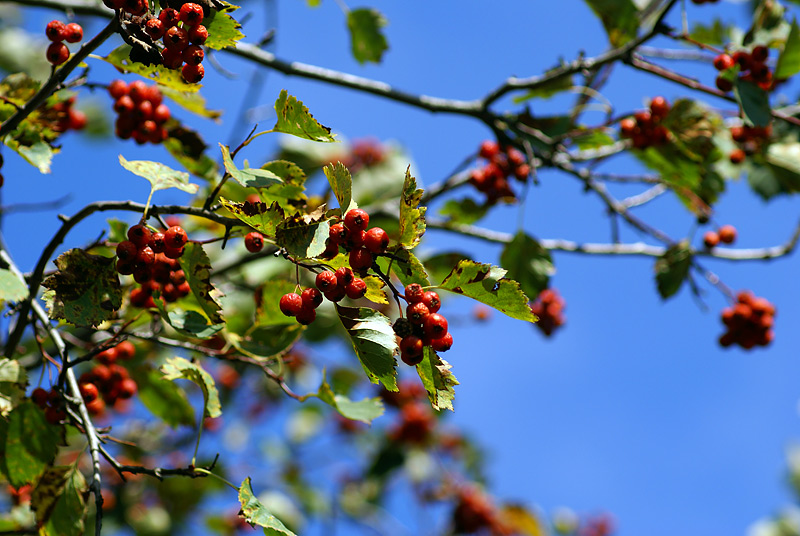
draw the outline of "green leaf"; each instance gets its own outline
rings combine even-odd
[[[82,536],[84,532],[84,522],[87,512],[87,507],[84,499],[87,488],[84,477],[76,466],[55,466],[47,469],[38,482],[32,494],[31,504],[36,514],[37,522],[42,526],[39,530],[39,536]]]
[[[471,260],[469,255],[459,252],[443,252],[438,254],[422,259],[422,263],[424,263],[425,268],[433,281],[440,281],[444,279],[458,262],[462,260]],[[425,287],[431,283],[418,283]]]
[[[283,89],[275,103],[275,109],[277,116],[277,121],[271,132],[280,132],[293,135],[305,139],[321,142],[336,142],[330,128],[324,126],[315,120],[303,103],[290,95]]]
[[[47,422],[41,409],[34,405],[32,401],[26,400],[13,409],[8,416],[7,427],[0,429],[0,444],[4,445],[4,455],[0,461],[3,465],[3,470],[10,483],[15,487],[34,482],[44,473],[46,467],[52,464],[58,449],[60,439],[57,427],[51,425]]]
[[[336,197],[343,215],[349,211],[358,207],[357,203],[352,198],[352,179],[349,170],[340,161],[335,164],[329,164],[323,168],[324,173],[328,180],[332,191]]]
[[[326,248],[326,241],[329,236],[330,223],[325,219],[321,210],[308,215],[299,215],[287,218],[279,223],[275,231],[275,241],[278,246],[284,248],[289,254],[302,258],[313,258],[323,253]]]
[[[655,262],[655,267],[657,286],[659,293],[663,299],[667,299],[677,293],[684,281],[688,277],[691,264],[691,251],[688,241],[685,240],[668,248],[666,252]]]
[[[386,24],[386,19],[378,10],[367,8],[349,10],[347,17],[347,23],[351,38],[351,47],[354,58],[360,63],[370,62],[379,63],[383,54],[388,48],[388,43],[381,30]]]
[[[201,388],[204,398],[204,416],[215,418],[221,416],[221,407],[217,389],[213,377],[202,368],[198,363],[194,363],[180,357],[168,358],[165,364],[161,366],[160,370],[164,375],[164,379],[173,381],[179,379],[183,379],[188,380],[196,384]]]
[[[210,182],[218,179],[218,164],[205,153],[207,146],[198,133],[182,126],[174,126],[168,129],[168,137],[162,144],[172,156],[189,172]]]
[[[204,315],[196,311],[192,310],[185,311],[179,308],[174,308],[167,313],[164,303],[160,300],[153,300],[162,317],[170,326],[182,334],[201,339],[207,339],[212,337],[225,327],[225,323],[213,324]]]
[[[41,173],[45,174],[50,173],[53,157],[58,151],[45,141],[38,140],[30,144],[24,144],[12,136],[8,136],[5,141],[5,145],[16,152],[21,156],[29,163],[38,169]]]
[[[156,191],[171,188],[177,188],[187,193],[194,194],[198,192],[198,185],[189,183],[189,173],[177,171],[157,162],[147,161],[127,161],[121,154],[119,157],[120,164],[129,171],[148,180],[151,184],[151,191]]]
[[[283,354],[293,346],[307,328],[291,319],[294,325],[278,324],[255,326],[242,336],[232,333],[228,334],[228,338],[237,350],[254,358],[263,360],[270,359]]]
[[[302,169],[294,163],[284,160],[277,160],[265,163],[260,169],[268,171],[281,178],[282,183],[259,189],[258,194],[263,202],[269,205],[277,202],[280,207],[289,212],[296,210],[296,205],[298,201],[306,200],[308,196],[304,195],[306,176]]]
[[[417,189],[416,179],[410,175],[410,165],[406,171],[403,189],[400,201],[400,216],[399,220],[400,238],[400,244],[411,250],[418,245],[426,230],[425,219],[426,207],[418,207],[424,192],[422,189]]]
[[[785,17],[785,7],[779,0],[761,0],[756,3],[752,18],[753,24],[742,39],[742,45],[749,48],[753,44],[762,44],[768,46],[774,43],[781,43],[785,42],[790,32],[790,26]]]
[[[201,244],[194,242],[188,242],[184,247],[184,254],[180,257],[179,262],[189,284],[193,295],[197,300],[202,310],[212,324],[224,324],[224,320],[220,313],[221,307],[217,300],[222,294],[210,283],[210,276],[211,266],[210,261]]]
[[[800,72],[800,29],[795,18],[791,24],[791,29],[783,49],[779,57],[773,74],[774,78],[780,80],[789,78]]]
[[[24,282],[19,277],[9,270],[0,267],[0,302],[8,301],[13,302],[17,302],[25,299],[28,295],[28,289]]]
[[[487,264],[482,264],[462,259],[438,287],[456,293],[469,297],[494,308],[513,318],[533,322],[537,321],[528,304],[529,299],[520,288],[519,282],[504,278],[507,270]]]
[[[367,398],[357,402],[352,401],[347,397],[343,395],[334,393],[331,387],[328,383],[325,377],[324,369],[322,381],[317,393],[310,395],[306,395],[306,397],[315,396],[335,409],[343,416],[348,419],[360,421],[369,424],[375,419],[384,413],[384,408],[383,403],[379,397]]]
[[[220,50],[227,47],[235,47],[237,42],[246,36],[240,31],[241,25],[231,16],[227,12],[233,11],[239,9],[239,6],[235,6],[223,1],[226,6],[225,11],[219,11],[211,10],[211,12],[203,21],[203,25],[208,29],[208,38],[204,44],[205,47],[216,50]]]
[[[239,499],[241,506],[241,510],[240,514],[250,525],[264,527],[264,534],[270,536],[296,536],[293,532],[287,529],[280,520],[270,513],[264,505],[258,500],[253,491],[250,477],[247,477],[240,486],[239,491]]]
[[[596,130],[593,130],[578,134],[573,137],[573,142],[582,150],[596,149],[614,144],[616,140],[604,131]]]
[[[556,271],[549,251],[541,246],[535,239],[520,231],[514,237],[505,247],[500,258],[502,266],[508,270],[508,275],[519,283],[522,290],[527,296],[536,296],[548,286],[549,279]]]
[[[429,286],[430,284],[425,268],[419,260],[410,251],[399,245],[389,247],[387,251],[388,256],[380,257],[377,262],[384,272],[390,267],[393,273],[396,275],[403,285],[408,285],[413,283],[417,283],[423,286]]]
[[[441,359],[438,355],[429,345],[424,348],[424,355],[423,359],[416,367],[419,376],[427,392],[429,400],[433,408],[440,411],[444,409],[454,410],[453,405],[454,396],[455,396],[454,386],[460,384],[451,371],[452,366],[447,362]]]
[[[710,26],[700,23],[693,23],[690,36],[693,40],[710,45],[721,45],[728,42],[731,31],[731,26],[722,22],[720,18],[716,17]]]
[[[130,45],[124,44],[114,49],[107,57],[97,57],[107,62],[124,72],[130,72],[135,73],[156,82],[161,85],[183,92],[193,93],[199,90],[201,84],[189,84],[184,81],[179,70],[174,70],[168,69],[162,65],[145,65],[142,63],[131,61],[129,56],[131,49]],[[209,29],[209,41],[211,38],[211,34]]]
[[[473,198],[464,198],[460,200],[451,199],[446,202],[439,211],[441,215],[447,217],[449,223],[462,224],[468,225],[475,223],[485,216],[488,210],[488,204],[478,204]]]
[[[270,171],[265,169],[254,169],[247,167],[241,170],[237,168],[232,159],[230,153],[228,146],[219,143],[222,152],[224,165],[226,170],[238,183],[244,187],[263,188],[281,183],[282,179]]]
[[[296,320],[283,314],[280,309],[279,304],[280,299],[284,294],[296,292],[297,288],[296,283],[286,280],[272,279],[261,284],[257,290],[258,296],[256,315],[256,325],[262,326],[285,325],[293,325],[297,324]]]
[[[789,194],[800,192],[800,164],[796,161],[800,154],[800,143],[794,142],[774,143],[767,148],[766,163],[752,163],[747,178],[752,189],[765,200],[781,194]]]
[[[128,224],[120,220],[114,218],[110,218],[107,220],[109,227],[109,231],[108,240],[115,243],[127,240],[127,236]]]
[[[637,8],[631,0],[585,0],[594,12],[601,20],[606,31],[610,42],[615,47],[619,47],[636,37],[639,24]]]
[[[560,76],[549,81],[521,95],[517,96],[512,99],[514,103],[519,104],[533,98],[537,98],[548,99],[556,95],[573,87],[573,76]],[[561,68],[560,65],[545,72],[545,76],[552,74],[556,70]]]
[[[222,116],[222,111],[216,110],[209,110],[206,105],[206,99],[198,92],[191,92],[181,91],[162,85],[159,89],[161,93],[184,109],[199,116],[211,119],[217,119]],[[208,38],[211,39],[210,33]]]
[[[63,253],[55,261],[58,270],[43,281],[41,285],[50,290],[43,295],[49,310],[50,319],[62,319],[77,326],[97,326],[103,321],[111,319],[122,303],[122,293],[114,259],[90,254],[81,249],[76,248]]]
[[[144,406],[154,415],[171,427],[176,428],[181,425],[194,426],[195,422],[194,412],[183,389],[174,382],[164,380],[163,375],[157,370],[148,365],[132,368],[131,375],[136,382],[138,387],[137,396]]]
[[[355,351],[368,377],[372,383],[381,382],[389,391],[397,391],[396,372],[397,362],[395,358],[399,351],[390,319],[381,313],[369,308],[358,308],[344,307],[337,304],[336,309],[342,323],[350,336]]]
[[[221,204],[226,208],[237,218],[246,224],[262,233],[267,240],[275,241],[277,227],[285,218],[284,210],[275,202],[269,206],[265,203],[252,203],[248,202],[240,203],[221,198],[220,199]]]
[[[745,123],[751,126],[766,127],[771,121],[771,111],[768,94],[754,83],[738,78],[734,81],[734,94],[743,111]]]
[[[0,416],[5,417],[16,407],[25,396],[25,388],[28,382],[26,369],[20,366],[18,361],[4,358],[0,358]]]

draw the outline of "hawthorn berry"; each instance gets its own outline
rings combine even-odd
[[[117,343],[116,349],[117,353],[117,358],[121,360],[128,360],[132,359],[135,355],[135,347],[133,343],[127,340]]]
[[[188,2],[181,6],[179,15],[182,22],[188,26],[193,26],[199,24],[203,19],[204,15],[203,8],[196,3]]]
[[[305,288],[301,294],[302,304],[303,302],[303,307],[307,307],[316,308],[320,306],[323,301],[323,297],[322,293],[318,290],[314,288]]]
[[[409,366],[414,366],[420,363],[424,355],[424,344],[421,338],[414,335],[409,335],[401,339],[400,346],[401,360]]]
[[[79,390],[82,397],[86,403],[90,403],[95,400],[99,395],[98,387],[94,384],[88,382],[86,383],[79,384]]]
[[[119,383],[119,398],[124,399],[128,399],[134,396],[138,392],[138,387],[136,383],[133,379],[129,377],[124,377]]]
[[[358,271],[365,270],[372,266],[373,261],[373,257],[369,250],[365,248],[359,248],[351,251],[349,258],[349,263],[352,269]]]
[[[425,291],[423,290],[422,286],[416,283],[412,283],[405,287],[405,298],[409,304],[421,302],[423,300]]]
[[[453,341],[452,335],[450,333],[446,333],[445,335],[437,339],[432,339],[430,342],[431,347],[438,352],[443,352],[447,351],[452,347]]]
[[[191,44],[196,45],[203,45],[206,41],[208,37],[208,32],[206,27],[201,24],[196,25],[191,27],[188,34],[189,38]]]
[[[68,48],[62,42],[58,41],[50,44],[46,51],[46,58],[52,65],[57,66],[66,62],[70,54]]]
[[[351,268],[346,267],[342,267],[336,270],[335,275],[337,279],[337,286],[343,288],[352,282],[355,277]]]
[[[31,399],[37,406],[42,407],[47,403],[48,394],[46,390],[40,387],[36,387],[31,394]]]
[[[204,56],[204,51],[200,46],[196,45],[188,45],[183,51],[182,55],[182,59],[186,64],[193,65],[198,65],[203,62]]]
[[[488,140],[484,140],[481,144],[479,152],[479,156],[490,161],[498,155],[499,155],[500,149],[499,145],[494,141]]]
[[[320,291],[325,292],[336,287],[338,283],[337,275],[334,272],[325,270],[316,275],[315,283],[317,287]]]
[[[136,258],[138,251],[138,246],[133,242],[129,240],[126,240],[119,243],[116,248],[116,255],[120,261],[131,261]]]
[[[719,244],[720,238],[717,232],[713,231],[707,231],[703,236],[703,241],[705,246],[709,249],[715,247]]]
[[[366,294],[367,288],[365,281],[361,278],[355,277],[351,282],[344,287],[345,293],[349,299],[358,299],[362,297]]]
[[[413,323],[413,324],[422,325],[426,318],[430,315],[430,311],[424,303],[420,302],[415,303],[411,304],[406,308],[406,315],[409,321]]]
[[[666,99],[662,96],[657,96],[652,99],[650,103],[651,114],[655,118],[663,119],[669,113],[670,107]]]
[[[152,39],[156,40],[161,39],[164,35],[167,29],[163,21],[157,18],[151,18],[146,21],[145,26],[145,31]]]
[[[152,233],[148,242],[148,246],[151,248],[154,253],[163,253],[166,247],[165,237],[164,233],[158,231]]]
[[[262,250],[264,245],[263,235],[259,232],[255,231],[252,231],[245,236],[245,246],[248,251],[252,253],[258,252]]]
[[[430,313],[436,313],[440,309],[441,303],[439,295],[434,291],[426,291],[423,295],[422,303],[426,306]]]
[[[185,64],[182,68],[181,74],[184,79],[187,83],[198,83],[203,79],[204,75],[204,68],[202,64],[193,65],[191,64]]]
[[[342,300],[346,295],[346,290],[347,286],[335,286],[329,290],[324,292],[325,298],[333,302],[338,302]]]
[[[758,45],[753,48],[751,52],[751,57],[753,61],[758,62],[764,62],[767,58],[769,54],[768,48],[762,45]]]
[[[139,249],[135,259],[135,264],[138,266],[148,266],[152,265],[155,261],[155,254],[153,250],[149,246],[145,246]]]
[[[119,274],[124,275],[129,275],[133,274],[135,267],[133,262],[129,261],[118,260],[116,264],[116,269]]]
[[[732,57],[728,54],[722,53],[715,57],[713,63],[715,68],[719,71],[726,70],[734,66],[735,63]]]
[[[363,243],[365,248],[372,253],[377,255],[385,252],[389,244],[389,237],[385,230],[379,227],[375,227],[367,231]]]
[[[165,46],[174,50],[183,51],[188,46],[189,42],[188,34],[186,30],[178,26],[173,26],[167,29],[162,39]]]
[[[175,248],[168,245],[164,249],[163,255],[169,259],[175,260],[183,256],[184,251],[184,247]]]
[[[127,232],[127,238],[139,248],[146,246],[150,240],[151,232],[144,224],[140,223],[129,228]]]
[[[351,231],[363,231],[367,228],[369,221],[369,216],[363,209],[352,209],[346,213],[344,219],[344,226]]]
[[[426,336],[435,339],[443,337],[448,332],[448,324],[446,318],[442,315],[438,313],[431,313],[424,318],[423,325],[423,331]]]
[[[66,28],[63,22],[56,20],[52,20],[46,25],[45,32],[46,35],[49,40],[55,42],[59,42],[65,39],[66,35]]]
[[[307,307],[303,306],[298,312],[295,316],[297,322],[303,325],[309,325],[315,320],[316,316],[316,310],[312,307]]]
[[[174,249],[183,247],[188,242],[188,237],[186,232],[179,224],[168,228],[164,233],[166,248],[174,248]]]
[[[180,21],[180,13],[176,10],[172,8],[164,8],[159,14],[158,19],[162,21],[166,29],[176,26]]]
[[[331,242],[337,245],[343,244],[347,237],[347,230],[343,223],[337,223],[330,226],[329,231],[329,238]]]
[[[745,160],[746,156],[745,152],[742,149],[738,148],[732,151],[729,156],[730,162],[737,165],[742,163]]]
[[[162,61],[163,65],[169,69],[177,69],[181,67],[183,62],[182,51],[180,50],[169,48],[165,48],[161,51],[162,55]]]
[[[737,232],[734,226],[728,224],[722,226],[718,229],[718,233],[720,242],[727,244],[731,244],[735,241],[737,236]]]
[[[287,316],[296,316],[301,311],[303,304],[301,296],[296,293],[287,293],[281,297],[279,304],[280,309],[283,314]]]

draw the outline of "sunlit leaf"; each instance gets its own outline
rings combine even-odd
[[[121,154],[119,157],[120,164],[129,171],[148,180],[151,184],[152,191],[156,191],[171,188],[177,188],[188,193],[193,194],[198,191],[198,185],[189,183],[189,174],[185,172],[176,171],[158,162],[146,161],[127,161]]]
[[[325,219],[323,214],[317,215],[299,215],[288,218],[279,223],[275,231],[275,240],[277,245],[283,248],[290,254],[302,258],[313,258],[323,253],[326,248],[326,241],[329,236],[330,223]]]
[[[418,245],[426,229],[425,220],[426,207],[419,206],[424,191],[416,187],[416,179],[410,175],[410,165],[406,170],[402,194],[400,201],[400,217],[399,221],[400,235],[400,243],[408,249],[412,249]]]
[[[323,142],[332,142],[336,141],[331,133],[331,129],[320,124],[303,104],[293,96],[289,95],[286,90],[282,90],[275,104],[275,109],[278,119],[272,131],[285,133],[309,140]]]
[[[173,428],[183,425],[191,426],[195,424],[194,412],[183,389],[177,383],[164,380],[163,374],[148,365],[143,365],[130,369],[131,376],[137,383],[137,397],[151,413]]]
[[[335,164],[329,164],[323,168],[324,173],[328,180],[332,191],[336,197],[343,215],[350,210],[359,207],[352,198],[352,179],[349,170],[340,161]]]
[[[737,78],[734,83],[734,94],[742,109],[744,115],[745,123],[752,126],[763,127],[767,126],[771,121],[771,111],[768,94],[754,83]]]
[[[184,272],[192,294],[197,300],[203,312],[213,325],[225,324],[221,313],[221,306],[217,300],[222,295],[220,291],[216,289],[210,281],[211,263],[201,244],[196,242],[188,242],[184,247],[184,253],[179,260],[181,268]]]
[[[331,406],[346,418],[363,422],[369,424],[375,419],[384,413],[384,408],[383,403],[379,397],[366,398],[359,401],[352,401],[348,397],[341,394],[336,394],[326,380],[324,370],[323,373],[323,379],[317,393],[312,394]]]
[[[204,400],[204,416],[215,418],[221,416],[221,407],[218,392],[213,377],[201,367],[198,363],[194,363],[180,357],[168,358],[165,364],[161,366],[160,370],[164,375],[164,379],[173,381],[179,379],[183,379],[188,380],[198,385],[202,389]]]
[[[45,420],[44,412],[30,401],[26,399],[10,412],[7,422],[0,418],[7,426],[0,426],[0,442],[3,446],[4,454],[0,461],[4,473],[11,484],[16,487],[29,483],[34,483],[45,470],[53,461],[58,450],[58,445],[60,440],[57,427],[51,425]]]
[[[9,270],[0,267],[0,302],[8,301],[13,302],[17,302],[25,299],[28,295],[28,289],[24,282],[19,277]]]
[[[388,48],[388,44],[381,30],[386,24],[386,20],[378,10],[369,8],[359,8],[350,10],[347,15],[347,23],[351,39],[351,48],[353,56],[359,63],[372,62],[379,63],[384,53]]]
[[[168,69],[162,65],[146,65],[142,63],[132,61],[130,58],[131,45],[123,44],[112,51],[108,56],[98,58],[106,61],[120,70],[135,73],[154,81],[161,85],[183,92],[196,92],[202,87],[198,84],[190,84],[184,81],[179,70]],[[209,30],[209,40],[211,34]]]
[[[220,143],[225,169],[236,181],[244,187],[262,188],[281,183],[282,179],[269,170],[263,169],[245,167],[244,169],[240,169],[234,164],[228,147]]]
[[[278,226],[285,218],[284,210],[275,202],[269,206],[265,203],[261,202],[257,203],[252,203],[248,201],[240,203],[221,198],[220,202],[226,208],[237,218],[241,221],[259,231],[267,240],[274,241],[276,236],[276,231]]]
[[[371,382],[376,383],[381,382],[389,391],[397,391],[396,372],[397,362],[395,358],[399,351],[390,319],[381,313],[369,308],[357,308],[345,307],[337,305],[336,309],[343,325],[350,336],[353,346],[360,361]]]
[[[446,361],[442,360],[430,346],[424,347],[424,355],[423,359],[416,367],[419,376],[427,392],[429,400],[433,408],[437,410],[441,410],[446,409],[453,410],[453,402],[455,395],[454,386],[460,384],[451,371],[452,366]]]
[[[250,477],[247,477],[240,486],[239,491],[239,499],[241,506],[241,510],[240,515],[249,523],[254,526],[259,526],[264,528],[264,534],[270,536],[296,536],[293,532],[286,528],[280,520],[268,511],[268,510],[258,499],[253,492]]]
[[[223,11],[218,11],[212,10],[210,14],[203,19],[203,25],[208,29],[208,38],[204,44],[205,47],[216,50],[220,50],[227,47],[235,47],[237,42],[246,36],[240,31],[241,26],[228,12],[239,9],[239,6],[232,5],[227,2],[222,2],[228,7]]]
[[[600,19],[608,35],[609,40],[613,47],[618,47],[623,45],[635,37],[636,37],[639,24],[637,7],[632,0],[585,0],[586,2]]]
[[[514,237],[504,248],[500,259],[502,266],[508,270],[508,276],[518,282],[523,292],[529,296],[537,296],[543,289],[547,288],[549,279],[556,271],[549,251],[541,246],[535,239],[520,231]]]
[[[49,468],[41,478],[33,492],[31,502],[37,513],[37,521],[44,526],[39,529],[39,536],[82,536],[84,532],[84,522],[87,512],[87,506],[85,500],[87,488],[84,476],[76,466],[58,466]]]

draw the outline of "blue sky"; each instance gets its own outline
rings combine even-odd
[[[531,327],[494,313],[490,324],[452,329],[456,342],[448,357],[459,380],[454,421],[480,440],[489,453],[490,482],[497,496],[552,510],[565,505],[583,514],[609,510],[616,517],[621,534],[660,536],[745,533],[748,525],[792,500],[786,482],[785,448],[800,436],[797,411],[800,331],[794,329],[800,319],[795,255],[772,262],[704,261],[733,289],[749,288],[777,304],[776,339],[771,347],[747,352],[717,346],[725,297],[701,281],[709,311],[699,307],[686,288],[668,302],[661,302],[654,287],[653,259],[553,253],[558,274],[551,280],[567,301],[567,325],[550,340]],[[255,13],[243,29],[251,42],[273,25],[278,31],[272,50],[282,57],[382,80],[412,92],[463,99],[479,98],[509,75],[534,75],[585,50],[589,56],[602,52],[608,44],[602,27],[583,2],[441,2],[418,4],[374,2],[390,21],[385,31],[391,47],[381,65],[361,66],[350,57],[344,16],[335,2],[327,0],[314,10],[298,0],[280,3],[265,16],[253,1],[237,13]],[[271,125],[270,107],[281,88],[300,98],[320,121],[350,139],[368,136],[399,142],[410,153],[424,183],[440,181],[490,134],[486,128],[471,119],[432,114],[344,89],[269,73],[260,97],[263,125]],[[163,149],[117,141],[109,147],[71,134],[64,138],[64,152],[55,159],[52,175],[44,176],[5,151],[3,203],[48,201],[70,193],[73,200],[59,211],[70,214],[94,199],[147,199],[147,184],[120,169],[115,158],[171,160]],[[542,186],[530,190],[524,209],[524,229],[536,237],[608,243],[611,231],[600,202],[571,177],[547,171],[541,174]],[[750,192],[745,181],[731,182],[716,210],[715,221],[734,224],[740,232],[736,247],[760,247],[785,242],[797,223],[797,200],[783,197],[766,204]],[[221,53],[218,60],[239,77],[232,82],[209,69],[203,92],[211,108],[228,109],[221,125],[183,115],[186,121],[202,131],[209,145],[243,139],[251,125],[235,123],[236,104],[253,67]],[[619,65],[605,94],[621,112],[636,109],[650,96],[694,96],[688,90]],[[23,269],[31,269],[42,243],[58,228],[55,213],[9,215],[4,222],[6,240]],[[637,213],[678,238],[691,230],[692,219],[674,198],[665,196]],[[499,262],[499,247],[429,231],[427,246],[469,250],[477,261]],[[723,2],[700,7],[687,2],[690,21],[709,21],[717,14],[728,20],[744,20],[746,5]],[[518,230],[520,207],[496,208],[485,225],[508,233]],[[64,247],[77,245],[96,236],[104,217],[82,223]],[[532,101],[534,114],[558,114],[569,100]],[[474,304],[454,297],[443,306],[447,316],[469,315]],[[274,147],[275,138],[262,137],[245,156],[256,162]],[[614,159],[604,169],[627,172],[637,169],[626,159]],[[188,200],[181,192],[158,192],[156,203]],[[707,67],[691,70],[712,84],[714,72]],[[93,73],[99,78],[111,74],[106,66],[93,62]],[[622,240],[637,241],[643,237],[623,228]],[[796,101],[796,87],[783,90],[790,102]],[[110,106],[107,95],[97,92],[96,100]],[[711,105],[730,108],[729,104],[711,99]],[[677,10],[667,21],[678,25]],[[664,39],[654,44],[678,48]]]

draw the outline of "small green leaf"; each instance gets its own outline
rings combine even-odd
[[[462,259],[438,287],[456,293],[469,297],[494,308],[513,318],[531,322],[535,322],[536,318],[530,310],[529,299],[522,291],[519,284],[515,281],[505,278],[506,270],[487,264],[482,264]]]
[[[514,237],[505,247],[500,258],[502,266],[508,270],[508,275],[519,283],[522,290],[527,296],[537,296],[543,289],[547,288],[549,279],[556,271],[549,251],[541,246],[535,239],[520,231]]]
[[[237,42],[246,36],[240,30],[241,26],[228,12],[239,9],[239,6],[235,6],[223,1],[226,6],[224,11],[212,11],[203,21],[203,25],[208,29],[208,38],[204,44],[206,48],[217,50],[229,47],[235,47]]]
[[[189,172],[210,182],[218,179],[218,164],[205,153],[207,146],[198,133],[182,126],[173,126],[168,129],[168,137],[162,144],[172,156]]]
[[[34,483],[55,458],[60,440],[57,427],[51,425],[47,422],[41,409],[34,405],[32,401],[26,400],[13,409],[8,416],[7,427],[0,427],[0,444],[4,445],[4,455],[1,460],[4,472],[10,483],[15,487],[30,483]]]
[[[199,116],[211,119],[217,119],[222,116],[222,111],[216,110],[209,110],[206,105],[206,99],[198,92],[190,92],[182,91],[166,86],[162,86],[158,88],[162,94],[186,110]],[[208,38],[211,39],[210,33]]]
[[[430,284],[425,268],[419,260],[410,251],[399,245],[389,247],[387,251],[388,256],[379,258],[377,262],[384,272],[390,267],[393,273],[396,275],[403,285],[408,285],[413,283],[417,283],[423,286],[429,286]]]
[[[19,277],[9,270],[0,267],[0,302],[8,301],[13,302],[17,302],[25,299],[28,295],[28,289],[24,282]]]
[[[113,317],[115,311],[120,308],[122,301],[122,293],[114,259],[90,254],[81,249],[76,248],[63,253],[55,261],[58,270],[43,281],[42,286],[51,289],[43,294],[49,310],[50,318],[64,320],[77,326],[95,326]]]
[[[162,65],[145,65],[142,63],[131,61],[129,56],[131,49],[131,45],[123,44],[112,51],[108,56],[99,58],[113,65],[122,71],[135,73],[156,82],[161,85],[183,92],[197,92],[201,86],[198,84],[189,84],[184,81],[179,70],[174,70],[168,69]],[[209,41],[211,38],[211,34],[209,29]]]
[[[424,356],[422,361],[416,367],[418,373],[427,392],[429,400],[433,408],[440,411],[444,409],[454,410],[453,405],[454,396],[455,396],[454,386],[460,384],[451,371],[452,366],[447,362],[441,359],[437,354],[429,345],[424,348]]]
[[[390,319],[381,313],[369,308],[353,308],[336,305],[336,309],[342,323],[350,336],[355,351],[367,375],[372,383],[381,382],[389,391],[397,391],[396,372],[397,363],[395,356],[399,351]]]
[[[771,121],[771,111],[768,94],[754,83],[737,78],[734,82],[734,94],[743,111],[745,123],[751,126],[764,127],[768,125]]]
[[[37,521],[41,526],[39,530],[39,536],[82,536],[84,532],[84,522],[87,512],[85,501],[87,486],[83,476],[76,466],[57,466],[48,468],[42,476],[33,491],[31,503],[36,515]]]
[[[241,170],[237,168],[232,159],[230,153],[228,146],[219,143],[222,152],[224,165],[227,172],[240,184],[244,187],[263,188],[282,183],[282,179],[270,171],[265,169],[254,169],[247,167]]]
[[[285,211],[291,212],[295,210],[298,201],[306,200],[305,187],[306,175],[302,169],[294,163],[284,160],[278,160],[265,163],[260,169],[268,171],[281,178],[283,183],[259,189],[258,194],[263,202],[270,205],[276,202]]]
[[[360,421],[369,424],[375,419],[384,413],[384,408],[383,403],[379,397],[367,398],[357,402],[352,401],[347,397],[340,394],[336,394],[328,383],[325,377],[324,369],[322,381],[317,393],[312,394],[335,409],[343,416],[348,419]],[[313,395],[306,395],[308,397]]]
[[[619,47],[636,37],[639,24],[637,6],[630,0],[585,0],[594,12],[601,20],[606,31],[610,42],[615,47]]]
[[[400,202],[400,216],[399,220],[400,238],[400,244],[411,250],[418,245],[426,229],[425,219],[426,207],[418,207],[424,191],[416,188],[416,179],[410,175],[410,165],[406,171],[403,189]]]
[[[264,527],[264,534],[270,536],[297,536],[293,532],[286,528],[280,520],[269,512],[265,506],[258,500],[253,491],[250,477],[247,477],[240,486],[239,491],[239,499],[241,506],[241,510],[240,514],[250,525]]]
[[[172,328],[185,335],[192,337],[203,339],[207,339],[212,337],[224,328],[226,324],[213,324],[202,314],[196,311],[192,310],[185,311],[179,308],[174,308],[167,313],[164,303],[160,300],[155,300],[154,302],[162,317]]]
[[[388,43],[381,30],[386,24],[386,19],[378,10],[367,8],[349,10],[347,17],[347,23],[351,38],[351,47],[354,58],[360,63],[370,62],[379,63],[383,54],[388,48]]]
[[[246,202],[240,203],[221,198],[220,202],[226,208],[237,218],[246,224],[262,233],[267,240],[275,241],[277,227],[285,218],[284,210],[275,202],[270,206],[263,202],[255,203]]]
[[[800,72],[800,29],[795,18],[791,24],[791,29],[782,51],[779,57],[773,74],[774,78],[780,80],[789,78]]]
[[[194,412],[183,389],[174,382],[164,380],[163,375],[157,370],[148,365],[145,365],[131,369],[131,376],[136,382],[138,387],[137,396],[144,406],[154,415],[162,420],[173,429],[181,425],[194,426],[195,422]]]
[[[441,215],[447,217],[449,223],[463,224],[467,225],[475,223],[485,216],[489,208],[487,204],[478,204],[473,198],[464,198],[459,200],[451,199],[446,202],[439,211]]]
[[[5,417],[14,409],[25,396],[25,388],[28,382],[26,369],[20,366],[18,361],[5,358],[0,358],[0,416]]]
[[[297,100],[294,96],[290,96],[286,90],[282,90],[275,104],[275,109],[278,119],[271,132],[280,132],[293,135],[305,139],[321,142],[335,142],[334,137],[331,133],[331,129],[320,124],[310,113],[301,101]]]
[[[323,168],[324,173],[328,180],[332,191],[336,197],[343,215],[349,211],[358,207],[356,203],[352,198],[352,179],[349,171],[340,161],[335,164],[329,164]]]
[[[614,144],[616,140],[604,131],[598,130],[592,130],[578,134],[573,137],[573,142],[582,150],[596,149]]]
[[[151,184],[151,191],[157,191],[174,187],[191,194],[195,194],[198,190],[198,185],[189,183],[189,173],[177,171],[157,162],[147,161],[127,161],[121,154],[119,157],[120,164],[129,171],[148,180]]]
[[[54,154],[59,151],[53,148],[50,144],[43,140],[38,140],[30,144],[26,144],[20,143],[18,139],[8,136],[5,141],[5,145],[15,151],[29,163],[38,169],[41,173],[46,174],[51,172],[51,166]]]
[[[165,364],[161,366],[160,370],[164,375],[164,379],[173,381],[179,379],[183,379],[188,380],[196,384],[201,388],[204,398],[204,416],[215,418],[220,416],[222,412],[217,389],[214,380],[211,375],[202,368],[198,363],[194,363],[180,357],[168,358]]]
[[[184,247],[184,253],[179,260],[180,265],[190,286],[192,295],[196,298],[202,310],[210,321],[211,324],[224,324],[224,320],[220,313],[221,307],[217,300],[222,294],[211,284],[210,279],[211,266],[210,261],[201,244],[196,242],[189,242]]]
[[[257,325],[251,329],[243,336],[231,333],[228,334],[228,338],[237,350],[254,358],[263,360],[270,359],[283,354],[295,344],[305,330],[305,326],[298,324],[295,320],[289,319],[294,323],[289,325],[285,324]]]
[[[691,251],[688,241],[685,240],[672,246],[656,261],[655,266],[657,286],[659,293],[663,299],[667,299],[677,293],[684,281],[688,277],[691,264]]]
[[[285,249],[290,254],[302,258],[313,258],[323,253],[326,248],[326,241],[329,236],[330,223],[323,219],[323,215],[320,210],[320,214],[300,215],[287,218],[279,223],[275,231],[275,240],[277,245]]]

